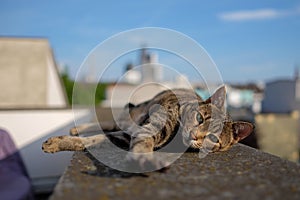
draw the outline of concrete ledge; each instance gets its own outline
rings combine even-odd
[[[111,169],[96,161],[87,153],[78,152],[74,154],[70,165],[67,169],[57,185],[51,199],[55,200],[60,199],[149,199],[256,199],[300,199],[300,165],[281,159],[280,158],[240,144],[236,144],[230,151],[211,154],[203,159],[199,159],[197,152],[187,152],[182,157],[172,164],[170,169],[165,173],[153,172],[146,175],[124,173]]]

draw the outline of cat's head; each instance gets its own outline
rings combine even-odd
[[[226,90],[224,86],[222,86],[209,98],[205,101],[201,101],[189,106],[183,114],[182,122],[183,126],[183,142],[188,146],[192,148],[205,149],[209,152],[224,151],[230,148],[234,144],[248,136],[253,130],[253,126],[251,123],[239,121],[232,121],[228,115],[226,114],[225,107]]]

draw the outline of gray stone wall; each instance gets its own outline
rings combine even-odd
[[[50,199],[54,200],[65,199],[141,199],[145,200],[162,199],[253,199],[300,199],[300,166],[294,163],[249,147],[238,144],[228,151],[210,154],[203,159],[199,159],[197,152],[185,152],[176,162],[172,164],[169,170],[165,173],[153,172],[145,174],[133,174],[121,172],[110,168],[93,159],[90,154],[79,152],[75,153],[70,165],[67,169],[57,185],[53,194]]]

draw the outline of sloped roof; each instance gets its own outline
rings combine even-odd
[[[63,107],[67,105],[63,88],[58,75],[56,65],[53,56],[52,51],[47,39],[39,38],[18,38],[0,37],[0,108],[26,108]]]

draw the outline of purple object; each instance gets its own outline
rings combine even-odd
[[[33,199],[33,195],[32,191],[31,182],[20,154],[10,136],[8,132],[7,132],[0,128],[0,199],[8,200],[13,199]]]

